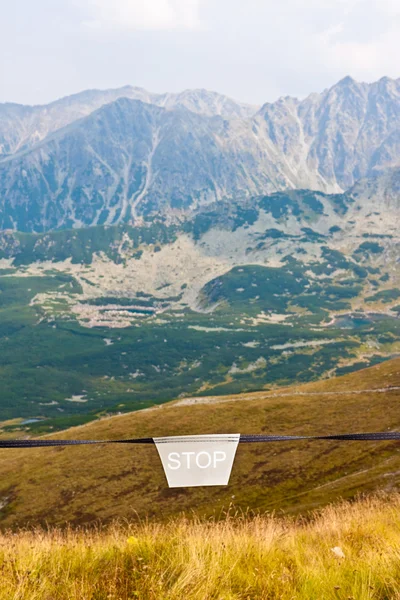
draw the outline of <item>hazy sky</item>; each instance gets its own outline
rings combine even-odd
[[[203,87],[221,92],[240,100],[257,103],[274,100],[281,95],[305,96],[312,91],[321,91],[349,73],[358,80],[372,81],[384,75],[400,77],[400,0],[12,0],[0,0],[0,102],[42,103],[88,88],[106,88],[132,84],[157,92]]]

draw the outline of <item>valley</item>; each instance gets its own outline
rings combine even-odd
[[[397,266],[400,254],[394,207],[375,200],[375,212],[355,195],[332,196],[314,192],[299,191],[254,198],[248,206],[232,203],[202,210],[179,225],[167,225],[161,221],[140,227],[126,226],[101,227],[36,234],[5,232],[0,235],[0,349],[2,353],[0,419],[38,419],[26,425],[26,431],[49,431],[112,414],[141,408],[185,396],[236,393],[325,378],[375,364],[400,354],[399,329],[400,276]],[[20,387],[29,386],[29,395]]]

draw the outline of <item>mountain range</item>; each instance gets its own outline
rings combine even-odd
[[[0,228],[34,232],[101,225],[150,222],[157,217],[169,222],[178,222],[211,203],[233,200],[241,202],[254,196],[292,189],[310,189],[327,193],[340,193],[349,189],[361,179],[372,177],[375,182],[381,173],[400,167],[400,79],[383,78],[373,84],[359,83],[348,77],[320,94],[312,94],[303,100],[286,97],[259,107],[238,103],[224,96],[202,90],[187,91],[180,94],[151,94],[139,88],[127,87],[116,90],[84,92],[46,106],[30,107],[10,104],[0,105]]]
[[[10,427],[14,418],[28,419],[27,430],[48,431],[182,397],[238,393],[341,375],[400,355],[400,238],[398,230],[400,211],[400,80],[383,79],[373,84],[358,83],[348,77],[324,92],[299,100],[287,97],[261,107],[244,105],[204,89],[157,96],[139,88],[86,92],[43,106],[0,105],[0,420]]]

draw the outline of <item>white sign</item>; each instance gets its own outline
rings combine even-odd
[[[240,437],[240,434],[219,434],[213,435],[178,436],[170,437],[153,438],[162,462],[167,479],[169,487],[185,487],[227,485],[228,483]]]

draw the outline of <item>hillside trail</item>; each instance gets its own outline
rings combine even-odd
[[[273,392],[265,392],[265,399],[272,398],[290,397],[297,396],[324,396],[351,395],[369,393],[385,393],[395,391],[400,391],[400,386],[389,386],[391,387],[356,390],[347,390],[312,392],[300,392],[298,391],[277,393]],[[247,401],[259,399],[258,393],[259,394],[263,393],[258,391],[256,395],[249,397],[244,397],[241,394],[239,398],[231,397],[228,398],[215,396],[195,397],[186,398],[179,400],[173,404],[174,407],[181,406],[187,406],[193,404],[212,404],[228,402]]]

